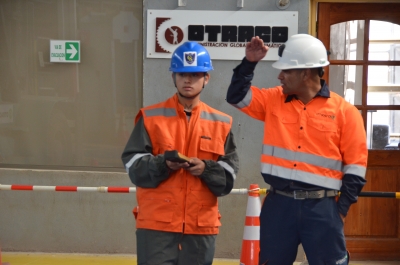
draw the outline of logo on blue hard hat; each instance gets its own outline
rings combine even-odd
[[[190,52],[184,52],[184,66],[197,66],[197,53],[192,51]]]

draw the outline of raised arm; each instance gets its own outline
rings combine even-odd
[[[258,36],[252,38],[251,41],[246,44],[245,57],[242,61],[233,71],[234,71],[229,88],[228,87],[227,95],[226,99],[228,103],[233,104],[237,104],[245,97],[247,93],[250,88],[254,70],[258,62],[265,56],[268,51],[268,47],[264,45],[263,41]]]

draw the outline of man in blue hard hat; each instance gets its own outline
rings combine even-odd
[[[213,70],[211,59],[206,49],[196,42],[185,42],[174,51],[171,60],[170,69],[177,92],[173,96],[162,102],[142,108],[136,116],[134,129],[122,155],[122,160],[131,180],[137,187],[137,199],[138,205],[134,210],[136,221],[136,230],[138,264],[178,264],[182,265],[193,264],[212,264],[215,248],[215,241],[221,225],[217,197],[229,194],[232,189],[238,168],[238,157],[235,144],[231,130],[232,120],[230,116],[211,107],[200,100],[200,95],[210,78],[208,71]],[[176,155],[170,157],[171,151]]]

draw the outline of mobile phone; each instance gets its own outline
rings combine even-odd
[[[180,153],[176,150],[171,150],[169,151],[165,151],[164,154],[165,159],[172,162],[177,162],[181,163],[188,162],[189,164],[190,158]]]

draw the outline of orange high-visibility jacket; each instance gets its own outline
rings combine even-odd
[[[157,188],[137,188],[138,213],[135,227],[140,228],[174,232],[182,232],[186,234],[218,234],[221,224],[217,198],[200,178],[190,174],[185,170],[181,169],[171,173],[170,177],[162,182]],[[167,150],[176,150],[189,157],[196,157],[200,159],[217,161],[218,157],[225,154],[224,147],[225,141],[230,131],[232,123],[232,118],[226,114],[212,108],[202,102],[192,110],[190,124],[188,121],[182,105],[178,104],[178,97],[176,95],[165,101],[142,109],[136,117],[136,123],[142,116],[146,130],[150,137],[153,149],[153,155],[163,154]]]
[[[340,191],[342,176],[347,173],[365,178],[367,157],[366,136],[362,118],[358,110],[334,92],[330,92],[329,98],[319,96],[312,99],[306,106],[299,100],[294,99],[285,103],[287,95],[283,94],[281,86],[267,89],[262,89],[252,86],[240,103],[233,105],[243,112],[254,118],[265,122],[263,145],[261,157],[261,174],[270,175],[290,180],[294,180]]]

